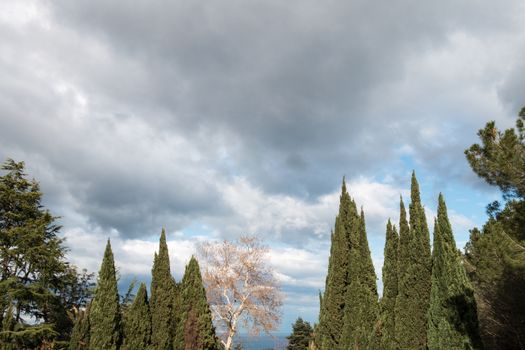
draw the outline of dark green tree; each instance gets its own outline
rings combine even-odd
[[[98,276],[96,290],[91,305],[89,314],[90,332],[90,350],[104,350],[119,349],[121,344],[122,339],[121,316],[114,260],[110,242],[108,239],[101,267]]]
[[[476,302],[472,285],[468,279],[463,263],[461,254],[457,249],[443,197],[440,193],[438,206],[437,219],[435,225],[432,258],[432,284],[430,302],[428,314],[428,350],[453,349],[482,349],[478,323]]]
[[[370,348],[379,350],[383,349],[388,350],[392,350],[397,349],[397,345],[395,337],[395,306],[398,293],[398,271],[397,267],[398,263],[398,252],[399,238],[395,226],[394,227],[388,219],[386,230],[386,238],[384,252],[384,264],[382,269],[383,289],[383,295],[380,304],[380,316],[375,326],[371,341]]]
[[[176,290],[176,285],[170,271],[170,265],[168,249],[166,239],[165,230],[163,229],[161,234],[159,246],[159,252],[155,256],[152,270],[151,293],[150,306],[152,322],[152,333],[151,338],[152,348],[156,350],[171,350],[173,346],[173,340],[175,336],[176,325],[174,321],[174,301]]]
[[[525,249],[525,156],[525,109],[523,107],[516,122],[516,127],[502,131],[498,130],[494,121],[487,123],[484,129],[479,130],[480,144],[475,144],[465,151],[469,163],[475,173],[490,184],[498,186],[503,194],[504,206],[497,202],[491,203],[487,209],[490,218],[481,231],[477,229],[471,230],[471,236],[466,248],[466,265],[478,299],[478,312],[482,338],[487,349],[525,349],[525,302],[521,292],[525,289],[525,258],[522,253]]]
[[[398,294],[395,307],[395,318],[396,340],[400,349],[414,350],[425,349],[426,344],[427,315],[431,285],[431,269],[429,232],[424,209],[421,203],[419,187],[415,174],[413,172],[411,183],[411,203],[409,207],[410,217],[410,226],[407,225],[406,214],[403,203],[401,202],[399,255],[398,260]]]
[[[339,211],[335,221],[335,227],[331,237],[331,245],[328,270],[327,274],[323,299],[319,320],[319,337],[321,344],[317,344],[318,349],[337,349],[339,346],[339,341],[343,329],[345,300],[346,288],[348,284],[349,242],[348,228],[350,227],[349,218],[352,217],[350,213],[351,207],[351,199],[347,191],[345,180],[343,180],[340,198]]]
[[[503,193],[503,197],[506,202],[502,209],[500,202],[493,202],[487,208],[490,216],[498,221],[507,234],[518,241],[525,242],[525,128],[524,124],[525,118],[525,106],[519,114],[515,128],[510,128],[504,131],[498,130],[494,121],[487,123],[484,129],[477,131],[482,144],[474,144],[465,151],[468,162],[475,173],[490,184],[498,186]]]
[[[510,236],[505,232],[501,223],[494,219],[490,219],[484,226],[482,230],[473,229],[466,247],[465,262],[468,275],[474,286],[477,301],[481,335],[485,348],[498,350],[509,349],[525,349],[523,339],[525,339],[525,300],[522,294],[525,289],[525,247]]]
[[[181,321],[177,327],[179,336],[177,340],[179,348],[185,350],[213,350],[218,349],[218,344],[212,320],[212,316],[206,296],[206,292],[202,280],[199,265],[196,259],[192,256],[186,268],[181,287],[182,291],[182,310]]]
[[[487,123],[484,129],[478,130],[478,135],[481,140],[481,144],[475,144],[465,151],[466,157],[474,172],[479,176],[486,180],[489,184],[496,185],[500,188],[506,198],[525,198],[525,152],[525,106],[519,114],[516,124],[516,128],[511,128],[502,132],[497,129],[494,121]]]
[[[144,350],[149,349],[151,337],[151,317],[146,286],[143,282],[140,286],[132,304],[129,308],[124,319],[124,339],[122,349],[131,350]]]
[[[11,344],[17,348],[38,346],[45,341],[62,341],[67,340],[73,324],[66,315],[73,299],[71,290],[76,288],[77,280],[76,270],[69,266],[64,257],[66,250],[62,239],[58,237],[60,226],[55,223],[56,219],[41,203],[43,195],[36,180],[29,180],[24,172],[24,163],[9,159],[1,166],[0,187],[0,325],[9,308],[13,311],[10,315],[14,324],[9,334]]]
[[[76,310],[75,321],[73,329],[71,335],[69,350],[88,350],[89,348],[90,331],[89,316],[89,306],[84,309],[80,309]]]
[[[349,230],[350,234],[349,273],[348,271],[349,284],[347,287],[344,314],[344,326],[340,344],[340,349],[364,349],[368,347],[368,341],[378,316],[378,300],[375,271],[373,265],[366,235],[365,220],[363,210],[359,216],[354,200],[352,201],[350,214],[353,216],[349,218],[350,225]]]
[[[308,350],[309,344],[312,338],[313,330],[308,321],[304,321],[300,316],[292,326],[293,328],[291,335],[287,337],[288,341],[288,345],[286,349],[289,350]]]

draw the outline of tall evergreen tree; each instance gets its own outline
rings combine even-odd
[[[398,264],[398,294],[395,307],[396,313],[395,325],[396,329],[396,339],[400,349],[424,349],[426,345],[427,314],[429,302],[431,283],[430,279],[431,271],[429,232],[423,207],[421,203],[419,188],[415,174],[413,172],[411,183],[410,227],[406,222],[406,213],[401,203],[400,228],[400,238]]]
[[[395,305],[398,293],[398,273],[397,269],[398,261],[398,245],[399,238],[395,226],[388,220],[386,231],[386,238],[384,252],[384,263],[382,271],[383,289],[383,294],[380,305],[380,317],[375,327],[372,337],[373,345],[370,346],[371,349],[382,350],[392,350],[397,349],[397,345],[395,337]]]
[[[129,350],[144,350],[149,349],[151,338],[151,317],[146,287],[147,286],[142,282],[132,304],[128,311],[124,320],[124,340],[122,349]]]
[[[343,180],[340,198],[339,211],[335,221],[335,227],[331,237],[331,245],[328,270],[326,279],[325,288],[322,305],[320,312],[318,331],[321,344],[317,344],[317,347],[324,350],[337,349],[343,328],[343,324],[346,288],[348,284],[348,273],[349,235],[347,230],[350,226],[348,221],[351,216],[349,213],[351,209],[351,200],[346,188],[345,178]]]
[[[313,330],[309,323],[309,322],[304,321],[300,316],[292,326],[293,330],[291,335],[287,337],[288,341],[288,345],[286,350],[308,350],[309,345],[312,337]]]
[[[479,332],[476,303],[473,288],[468,278],[463,264],[461,255],[456,246],[448,216],[446,206],[442,195],[440,193],[437,216],[435,224],[432,259],[432,284],[429,310],[428,315],[428,350],[448,349],[452,350],[475,349],[482,349]]]
[[[349,221],[351,224],[349,228],[350,234],[349,275],[348,277],[350,282],[347,288],[344,313],[344,326],[339,349],[362,349],[367,348],[368,340],[378,315],[378,297],[377,292],[376,277],[368,245],[366,234],[364,213],[361,209],[361,215],[357,214],[357,209],[354,201],[352,201]]]
[[[151,293],[150,308],[151,312],[152,326],[151,344],[153,349],[158,350],[171,350],[173,341],[175,328],[174,319],[174,295],[176,291],[175,286],[175,281],[171,275],[168,249],[166,241],[165,230],[163,229],[161,234],[159,246],[159,252],[155,256],[152,270]]]
[[[121,342],[121,318],[119,301],[119,297],[115,272],[114,259],[109,239],[108,239],[101,267],[99,272],[97,285],[89,313],[90,333],[90,350],[114,350],[119,349]]]
[[[206,296],[206,292],[203,284],[199,266],[197,261],[193,256],[186,267],[181,286],[182,292],[182,310],[181,321],[177,328],[178,329],[176,342],[180,349],[189,350],[214,350],[218,348],[217,339],[215,335],[215,330],[212,321],[212,316]]]
[[[72,269],[65,260],[66,249],[59,235],[60,226],[56,223],[56,219],[42,204],[43,194],[37,181],[28,179],[24,163],[9,159],[0,166],[0,325],[4,316],[11,307],[14,326],[10,334],[14,346],[19,348],[35,346],[44,341],[65,340],[71,331],[72,323],[67,316],[68,302],[72,290],[76,288],[76,280],[73,276]]]
[[[478,304],[478,312],[482,338],[486,348],[497,350],[502,349],[523,349],[525,336],[525,299],[522,294],[525,289],[525,181],[523,181],[525,170],[525,106],[520,112],[514,128],[504,130],[498,129],[494,121],[487,123],[484,129],[479,130],[478,135],[481,142],[473,145],[464,152],[473,171],[490,184],[498,186],[502,192],[504,203],[494,202],[488,205],[487,212],[490,218],[481,231],[476,228],[471,231],[471,236],[466,248],[466,259],[469,276],[474,285]]]

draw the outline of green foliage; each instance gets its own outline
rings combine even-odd
[[[176,290],[175,282],[171,274],[169,256],[164,228],[161,234],[159,246],[159,252],[155,256],[152,270],[151,293],[150,307],[152,320],[152,333],[151,338],[152,348],[156,350],[171,350],[173,346],[173,340],[175,335],[174,308],[174,297]]]
[[[89,305],[86,309],[77,311],[75,323],[71,335],[69,350],[85,350],[89,349],[90,328],[89,319]]]
[[[68,265],[64,258],[65,250],[62,239],[57,236],[61,227],[55,224],[56,218],[41,205],[42,195],[38,183],[34,180],[28,180],[24,170],[24,163],[9,159],[0,167],[4,174],[0,178],[0,325],[7,310],[11,308],[13,326],[9,334],[10,344],[18,348],[45,341],[63,340],[68,338],[72,325],[67,313],[68,309],[78,302],[79,293],[88,293],[80,283],[79,276],[75,268]]]
[[[339,208],[339,212],[335,221],[335,228],[331,238],[331,246],[328,270],[319,322],[319,337],[321,343],[316,345],[321,349],[337,349],[343,328],[346,288],[348,284],[348,276],[349,236],[348,231],[350,227],[349,218],[350,220],[351,200],[346,188],[345,180],[343,179]]]
[[[494,121],[487,123],[484,129],[478,130],[478,135],[481,140],[481,144],[475,144],[465,151],[466,157],[474,172],[491,184],[499,186],[506,197],[514,197],[525,198],[525,181],[523,181],[525,174],[525,130],[524,126],[525,116],[525,109],[523,107],[516,122],[516,129],[508,129],[502,132],[497,129]]]
[[[504,230],[502,224],[493,218],[487,222],[482,231],[472,229],[469,242],[467,243],[465,256],[467,272],[474,286],[478,305],[481,335],[484,344],[487,349],[522,349],[525,336],[525,300],[522,295],[525,288],[525,247],[509,236]]]
[[[291,335],[287,337],[288,341],[288,345],[286,349],[289,350],[307,350],[312,336],[313,330],[309,323],[309,322],[304,321],[300,316],[292,326],[293,328]]]
[[[383,349],[390,350],[397,349],[397,345],[395,337],[395,306],[398,293],[398,271],[397,267],[398,263],[398,252],[399,238],[395,226],[394,227],[388,219],[386,230],[386,238],[384,252],[384,263],[382,271],[383,287],[383,294],[380,305],[380,316],[375,325],[369,348],[378,350]]]
[[[482,144],[474,144],[464,152],[474,172],[490,184],[498,186],[502,190],[505,203],[503,209],[498,202],[490,203],[487,209],[490,218],[481,231],[473,228],[466,250],[466,264],[469,276],[475,288],[482,339],[486,347],[492,349],[524,349],[525,329],[525,301],[521,292],[525,289],[525,180],[525,107],[519,114],[515,128],[500,132],[493,121],[486,124],[485,128],[477,132]]]
[[[403,204],[401,202],[399,255],[398,266],[398,293],[395,308],[395,326],[396,340],[400,349],[412,350],[424,349],[426,345],[427,313],[431,286],[431,267],[429,233],[423,206],[420,199],[419,186],[413,172],[411,184],[410,226],[407,225],[406,214]]]
[[[316,328],[316,346],[321,349],[345,349],[351,346],[365,347],[374,324],[378,315],[378,307],[376,277],[370,253],[365,227],[364,213],[359,214],[355,203],[350,197],[346,189],[346,185],[343,179],[339,210],[336,220],[335,227],[332,237],[331,251],[324,295],[320,296],[321,302],[319,324]]]
[[[148,300],[146,285],[142,282],[132,304],[129,308],[124,319],[124,341],[121,349],[132,350],[145,350],[149,348],[151,337],[151,317]]]
[[[178,327],[178,334],[182,335],[181,340],[183,345],[180,349],[189,350],[214,350],[218,349],[218,345],[214,327],[212,321],[212,315],[206,297],[206,293],[203,284],[199,266],[197,260],[192,256],[186,268],[182,283],[182,317]]]
[[[367,239],[366,235],[364,214],[362,210],[360,217],[357,213],[356,203],[352,201],[352,208],[351,212],[354,216],[349,219],[350,224],[350,240],[349,271],[348,275],[349,281],[345,297],[344,322],[344,326],[340,344],[340,349],[362,349],[367,348],[368,340],[378,316],[378,301],[375,270],[373,266]]]
[[[119,349],[122,338],[121,319],[119,299],[115,270],[113,253],[112,253],[110,241],[108,239],[101,267],[98,275],[98,279],[94,297],[92,301],[89,314],[90,330],[90,350],[104,350]]]
[[[430,305],[428,315],[428,350],[449,349],[453,350],[478,349],[482,348],[479,332],[476,302],[472,285],[468,279],[462,260],[461,255],[457,248],[449,221],[446,206],[442,195],[440,193],[437,217],[435,225],[432,259],[432,283]]]

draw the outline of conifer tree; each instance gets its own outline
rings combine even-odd
[[[131,306],[126,314],[124,326],[124,340],[122,349],[129,350],[145,350],[149,348],[151,337],[151,317],[146,287],[146,286],[143,282],[140,286],[136,296]]]
[[[343,328],[343,324],[346,288],[348,284],[348,272],[349,236],[347,230],[349,226],[348,221],[351,204],[351,200],[346,188],[344,177],[340,197],[339,211],[335,221],[335,227],[331,237],[331,245],[328,270],[326,279],[325,288],[320,314],[318,327],[320,344],[317,344],[317,347],[324,350],[337,349]]]
[[[463,264],[461,255],[456,246],[448,216],[446,206],[442,195],[440,193],[437,217],[435,224],[432,259],[432,284],[429,310],[428,315],[428,350],[448,349],[452,350],[477,349],[482,348],[479,332],[476,303],[473,288],[468,278]]]
[[[395,337],[395,305],[398,292],[398,280],[397,276],[398,254],[398,235],[395,226],[388,220],[386,231],[386,238],[384,252],[384,263],[382,271],[383,289],[383,294],[380,305],[380,317],[372,334],[372,342],[370,348],[377,350],[392,350],[397,349]]]
[[[151,293],[150,308],[151,312],[152,326],[151,343],[154,350],[171,350],[173,341],[175,328],[174,319],[174,306],[175,282],[171,275],[168,249],[166,241],[165,230],[163,229],[161,235],[159,245],[159,252],[155,256],[152,270]]]
[[[89,349],[90,330],[89,317],[89,310],[90,306],[89,304],[85,310],[79,310],[71,335],[70,344],[70,350],[85,350]]]
[[[350,282],[347,288],[344,313],[344,326],[339,349],[362,349],[367,348],[368,340],[378,315],[378,307],[376,277],[368,245],[366,234],[364,214],[362,210],[360,217],[357,213],[356,203],[352,201],[349,221],[351,224],[349,228],[350,235],[349,272],[348,278]]]
[[[109,239],[108,239],[101,267],[99,272],[96,290],[92,302],[89,314],[90,334],[90,350],[114,350],[119,349],[121,342],[121,319],[119,301],[119,297],[115,272],[114,259]]]
[[[419,186],[413,172],[411,185],[410,228],[406,223],[406,214],[402,205],[401,210],[399,257],[398,264],[398,295],[395,308],[396,312],[396,338],[399,348],[409,350],[425,349],[426,343],[427,314],[429,302],[431,282],[430,277],[430,250],[429,233],[423,206],[420,199]]]
[[[211,312],[206,297],[206,292],[203,285],[202,278],[197,260],[192,256],[189,263],[186,267],[181,286],[182,292],[182,310],[181,321],[178,326],[178,335],[175,346],[179,346],[180,349],[189,350],[213,350],[218,349],[218,345],[212,320]]]
[[[291,335],[287,337],[288,341],[288,345],[286,350],[308,350],[309,345],[312,337],[313,330],[309,323],[309,322],[304,321],[300,316],[292,326],[293,330]]]

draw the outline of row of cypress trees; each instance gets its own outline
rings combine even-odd
[[[70,346],[71,350],[87,349],[92,350],[143,350],[213,350],[218,349],[218,342],[215,333],[198,263],[193,256],[186,267],[182,281],[177,283],[171,274],[168,250],[164,229],[162,230],[158,253],[155,253],[152,271],[151,296],[149,300],[146,285],[141,284],[131,306],[122,311],[119,298],[114,260],[110,242],[108,240],[99,274],[96,288],[92,302],[86,309],[79,312],[72,334]]]
[[[368,245],[363,210],[359,215],[355,202],[348,193],[343,179],[339,210],[332,235],[332,241],[325,290],[321,297],[319,322],[315,332],[315,340],[317,349],[367,349],[408,350],[431,349],[481,349],[475,300],[472,287],[465,272],[461,255],[456,246],[443,197],[440,193],[437,217],[435,221],[432,254],[430,247],[430,235],[416,177],[413,172],[411,184],[411,202],[409,206],[409,219],[402,198],[400,202],[399,231],[389,220],[386,226],[386,237],[382,275],[383,279],[383,297],[378,301],[376,278]]]

